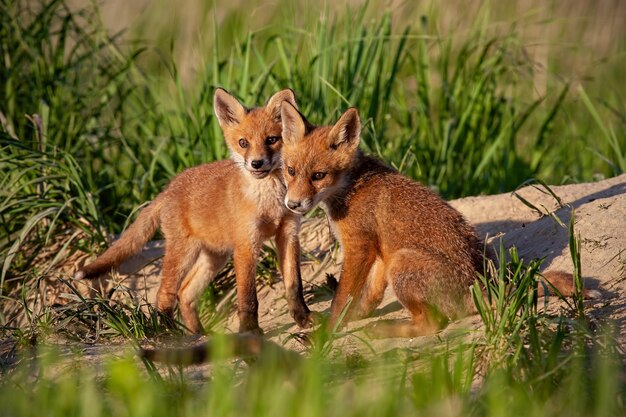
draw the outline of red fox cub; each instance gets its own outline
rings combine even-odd
[[[257,260],[263,241],[275,236],[291,316],[299,326],[305,327],[308,322],[309,310],[304,301],[300,273],[299,216],[287,210],[283,203],[286,192],[280,168],[281,134],[281,102],[286,101],[296,108],[295,96],[291,90],[283,90],[272,96],[264,107],[247,109],[225,90],[217,88],[214,98],[214,110],[231,153],[231,159],[191,168],[176,176],[113,245],[92,263],[84,267],[76,273],[76,278],[89,278],[98,276],[121,264],[123,260],[139,251],[160,226],[166,242],[161,281],[157,296],[157,308],[171,318],[177,299],[184,324],[190,332],[198,333],[202,330],[196,310],[197,298],[223,267],[232,254],[235,268],[240,332],[261,332],[258,323],[258,304],[255,282]]]
[[[455,318],[474,311],[469,288],[483,269],[483,247],[474,230],[459,213],[428,188],[407,178],[373,158],[363,155],[359,149],[361,126],[358,110],[349,108],[334,126],[318,127],[309,124],[292,104],[285,101],[282,105],[283,173],[287,187],[285,203],[294,213],[304,214],[319,203],[326,213],[344,254],[344,262],[336,293],[331,304],[329,326],[334,327],[351,296],[352,300],[348,317],[368,315],[381,301],[387,285],[391,285],[399,301],[411,314],[412,324],[396,327],[397,335],[414,336],[435,332],[442,323],[441,316]],[[562,276],[555,276],[557,282],[551,283],[564,288],[563,295],[574,287]]]

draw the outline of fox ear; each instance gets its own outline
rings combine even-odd
[[[222,88],[217,88],[214,95],[214,110],[220,125],[222,128],[240,123],[247,112],[247,110],[237,99]]]
[[[278,92],[273,95],[268,101],[265,107],[271,112],[272,116],[276,122],[281,122],[281,105],[285,100],[289,103],[298,111],[298,106],[296,102],[295,97],[293,90],[289,89],[285,89]]]
[[[296,107],[288,101],[283,101],[280,107],[281,111],[282,135],[283,142],[288,143],[295,143],[304,138],[306,131],[306,127],[305,122]]]
[[[356,108],[349,108],[340,118],[333,127],[329,135],[329,145],[332,149],[336,149],[340,147],[346,146],[351,149],[356,149],[360,143],[361,125],[359,113]]]

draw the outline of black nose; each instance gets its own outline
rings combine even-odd
[[[294,209],[298,208],[302,205],[301,204],[299,201],[295,201],[289,200],[287,203],[288,208],[293,210]]]
[[[264,161],[262,160],[254,160],[251,162],[251,166],[255,169],[258,169],[262,167],[264,163]]]

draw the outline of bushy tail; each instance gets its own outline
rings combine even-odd
[[[85,266],[77,271],[74,276],[77,279],[86,279],[95,278],[109,271],[113,268],[117,267],[127,258],[139,252],[144,245],[151,239],[159,225],[159,218],[161,202],[158,196],[152,203],[142,210],[135,221],[121,236],[118,240],[93,262]]]
[[[555,295],[552,286],[555,288],[565,297],[574,296],[575,290],[572,274],[561,271],[550,271],[543,273],[544,278],[549,283],[547,286],[548,291],[551,295]],[[590,289],[583,289],[583,297],[589,299],[596,299],[601,298],[601,294],[599,291]],[[539,285],[538,290],[538,296],[541,297],[545,295],[545,288],[543,285]]]

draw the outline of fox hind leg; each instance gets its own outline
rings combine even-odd
[[[201,247],[195,242],[187,240],[180,240],[166,239],[166,245],[165,254],[163,262],[161,282],[157,295],[157,308],[161,314],[173,321],[174,315],[174,309],[177,299],[177,291],[182,281],[187,274],[197,258]]]
[[[202,328],[197,311],[197,302],[200,295],[214,279],[227,262],[229,255],[212,253],[205,250],[201,250],[196,261],[182,281],[178,293],[179,308],[182,318],[184,324],[190,332],[198,334],[202,332]]]
[[[449,317],[456,317],[467,312],[467,296],[463,292],[467,286],[463,285],[462,271],[458,270],[450,261],[438,255],[425,251],[408,249],[397,252],[392,258],[386,271],[387,280],[391,283],[398,300],[409,312],[411,316],[411,323],[400,323],[378,326],[377,332],[379,336],[388,337],[411,337],[431,334],[443,327]]]
[[[387,287],[387,282],[384,265],[381,259],[377,259],[372,266],[366,283],[361,294],[357,313],[358,317],[367,317],[380,305]]]

